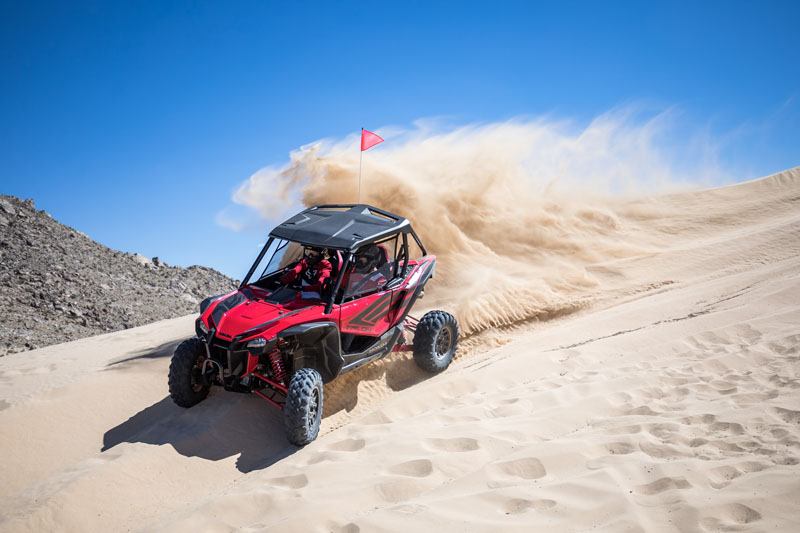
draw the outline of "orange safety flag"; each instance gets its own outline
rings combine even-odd
[[[374,146],[384,141],[384,139],[374,133],[369,131],[362,128],[361,143],[361,151],[365,151]]]

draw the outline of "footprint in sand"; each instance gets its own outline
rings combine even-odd
[[[632,453],[635,451],[635,446],[629,443],[625,442],[613,442],[606,444],[606,449],[613,455],[624,455]]]
[[[790,466],[797,465],[800,461],[796,457],[789,455],[780,455],[772,458],[771,460],[774,464],[784,466]]]
[[[754,461],[747,461],[737,465],[738,469],[745,473],[759,472],[768,468],[769,468],[769,465],[760,462]]]
[[[689,455],[667,445],[660,445],[645,441],[641,441],[639,445],[642,452],[654,458],[663,459],[687,457]]]
[[[741,435],[745,433],[744,427],[740,424],[736,423],[720,422],[715,422],[709,426],[712,431],[730,433],[736,435]]]
[[[399,479],[376,484],[375,488],[379,496],[384,500],[391,503],[399,503],[412,498],[423,492],[424,488],[417,481],[409,479]]]
[[[478,450],[480,446],[477,440],[472,438],[461,437],[459,438],[430,438],[425,441],[428,447],[436,451],[457,452],[464,452]]]
[[[691,488],[691,484],[684,478],[680,477],[664,477],[647,484],[637,486],[635,489],[639,494],[650,495],[660,494],[661,493],[670,490],[679,490]]]
[[[330,445],[327,449],[334,451],[346,451],[351,452],[360,450],[365,447],[365,439],[344,439],[346,440],[339,441]]]
[[[608,401],[615,407],[623,408],[624,407],[630,407],[633,396],[632,396],[626,392],[615,392],[608,395]]]
[[[760,403],[774,398],[778,396],[778,391],[770,391],[772,392],[760,393],[740,393],[732,395],[732,399],[740,406],[747,407],[755,403]]]
[[[736,529],[740,526],[758,521],[762,518],[760,513],[754,509],[743,504],[737,503],[732,503],[716,508],[716,516],[711,516],[701,519],[700,524],[706,529],[710,531],[715,531]]]
[[[425,477],[429,475],[433,472],[433,466],[431,461],[426,459],[417,459],[397,464],[389,468],[389,471],[394,474],[415,477]]]
[[[646,425],[648,433],[662,440],[668,439],[672,438],[673,434],[679,431],[681,427],[677,424],[671,423],[656,423]]]
[[[718,449],[723,452],[731,452],[740,453],[748,451],[739,445],[739,444],[722,440],[716,440],[709,443]],[[761,450],[765,450],[765,448],[761,448],[755,451],[755,453],[760,453]]]
[[[525,406],[523,405],[505,404],[489,409],[487,414],[493,418],[502,418],[520,415],[525,412]]]
[[[519,398],[515,397],[512,398],[504,399],[499,402],[501,404],[505,404],[507,405],[517,403],[519,400]]]
[[[773,410],[779,418],[788,423],[793,424],[800,424],[800,411],[778,407],[774,407]]]
[[[685,387],[676,387],[670,391],[671,395],[678,398],[682,398],[687,396],[691,394],[691,392],[689,388]]]
[[[743,344],[747,346],[754,344],[759,341],[762,337],[762,333],[751,326],[747,324],[742,324],[735,327],[734,330],[738,335]]]
[[[688,425],[710,424],[716,421],[716,416],[712,414],[701,414],[682,418],[681,422]]]
[[[713,489],[720,489],[727,486],[735,479],[741,476],[742,472],[738,469],[729,465],[712,468],[709,472],[709,482]]]
[[[348,523],[343,525],[338,525],[336,522],[330,521],[326,525],[325,530],[335,533],[358,533],[361,531],[360,526],[353,522]],[[262,530],[262,524],[257,524],[258,530]],[[247,530],[256,530],[252,526]],[[265,525],[263,529],[267,529]]]
[[[539,459],[532,457],[528,457],[490,464],[490,469],[504,477],[509,477],[527,480],[532,480],[541,478],[546,475],[546,470]]]
[[[336,461],[337,459],[336,454],[328,452],[322,452],[314,454],[305,464],[310,465],[317,464],[326,461]]]
[[[790,388],[795,389],[800,387],[800,385],[796,379],[789,377],[787,377],[776,374],[769,377],[768,382],[779,388]],[[771,391],[776,394],[772,397],[775,397],[778,395],[778,391]]]
[[[708,471],[709,482],[712,488],[719,489],[726,487],[734,480],[744,475],[755,472],[761,471],[769,467],[769,465],[754,461],[747,461],[733,465],[725,465],[713,468]]]
[[[771,429],[770,429],[769,433],[775,438],[780,439],[782,439],[790,435],[789,431],[783,428],[779,427]]]
[[[267,482],[275,486],[286,487],[286,488],[297,489],[305,487],[308,483],[308,478],[304,474],[268,479]]]
[[[736,393],[738,390],[737,386],[727,382],[715,380],[710,383],[710,384],[715,390],[718,394],[727,395]]]
[[[642,415],[653,416],[661,414],[653,410],[648,406],[642,405],[628,411],[627,411],[626,415]]]
[[[680,376],[669,376],[671,377],[661,378],[664,384],[676,387],[680,387],[684,390],[682,386],[687,384],[691,381],[689,378]]]
[[[531,509],[538,511],[542,511],[553,508],[557,503],[553,500],[546,499],[534,500],[530,500],[518,498],[513,498],[503,502],[502,509],[506,515],[510,515],[523,513]]]
[[[606,434],[613,435],[623,435],[634,434],[638,433],[642,431],[642,427],[639,425],[630,425],[614,428],[610,428],[606,430]]]
[[[780,355],[790,355],[798,352],[800,348],[800,335],[792,335],[784,339],[783,342],[769,342],[767,345],[772,351]]]

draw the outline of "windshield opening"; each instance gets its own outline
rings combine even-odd
[[[325,300],[331,293],[342,260],[341,254],[334,249],[305,245],[292,241],[273,238],[266,246],[251,269],[252,278],[248,278],[248,284],[268,291],[267,296],[263,296],[268,302],[285,303],[292,299],[301,300]],[[255,280],[249,283],[249,279]]]
[[[303,246],[298,243],[282,239],[273,239],[264,253],[253,269],[253,283],[257,283],[263,279],[283,270],[291,264],[301,260],[303,253]]]

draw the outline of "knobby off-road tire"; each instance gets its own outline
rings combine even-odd
[[[451,314],[443,311],[430,311],[424,315],[418,323],[413,342],[413,356],[417,365],[424,370],[431,373],[439,373],[446,369],[452,361],[456,351],[459,333],[457,321]]]
[[[186,408],[192,407],[207,397],[210,387],[202,380],[201,369],[202,363],[206,356],[206,352],[202,341],[196,337],[181,342],[176,349],[171,359],[168,382],[170,395],[173,401],[179,406]]]
[[[303,446],[313,441],[317,436],[319,432],[323,408],[323,383],[322,378],[318,371],[310,368],[300,368],[292,375],[284,408],[284,420],[287,437],[290,442],[298,446]]]

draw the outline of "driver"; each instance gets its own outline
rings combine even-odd
[[[302,291],[301,298],[321,298],[322,287],[326,280],[330,278],[332,270],[332,265],[326,258],[326,250],[318,247],[305,247],[303,258],[299,261],[281,277],[281,283],[288,285],[299,279]]]
[[[382,255],[380,249],[377,245],[373,244],[366,247],[356,255],[356,262],[354,270],[355,272],[363,275],[367,275],[377,270]]]
[[[382,285],[385,281],[384,276],[377,272],[383,256],[383,252],[378,245],[371,244],[356,253],[354,269],[347,274],[343,283],[349,295],[355,292],[362,292]]]

